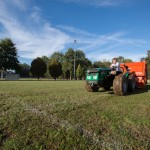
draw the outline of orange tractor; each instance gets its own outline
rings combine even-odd
[[[124,73],[126,72],[126,68],[128,68],[128,70],[134,74],[136,83],[136,87],[139,88],[144,88],[147,83],[148,76],[147,71],[147,63],[145,62],[131,62],[133,63],[128,63],[120,64],[122,72]]]

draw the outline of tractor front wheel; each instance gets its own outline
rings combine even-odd
[[[85,87],[88,92],[97,92],[99,88],[100,87],[94,86],[92,86],[88,84],[86,84]]]
[[[128,82],[127,77],[123,74],[119,74],[121,75],[116,76],[113,82],[113,86],[114,94],[117,95],[122,96],[127,94],[128,88]]]

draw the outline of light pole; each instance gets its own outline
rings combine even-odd
[[[74,39],[74,46],[75,44],[74,49],[74,53],[75,51],[74,58],[74,81],[76,78],[76,52],[75,47],[77,43],[76,39],[75,41]]]

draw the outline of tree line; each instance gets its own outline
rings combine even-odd
[[[31,65],[25,63],[21,64],[18,60],[19,56],[18,55],[18,51],[16,46],[12,40],[8,38],[6,38],[0,40],[0,68],[1,74],[3,71],[10,70],[15,70],[17,74],[18,73],[19,73],[21,77],[37,77],[38,79],[41,77],[51,78],[58,79],[56,78],[67,79],[80,79],[85,78],[85,73],[87,69],[88,68],[109,67],[111,63],[109,60],[105,59],[101,61],[97,61],[93,62],[87,58],[83,50],[75,50],[71,48],[68,49],[65,53],[59,52],[54,52],[50,57],[46,56],[38,57],[32,60]],[[132,60],[128,58],[124,58],[123,56],[119,56],[118,59],[119,63],[132,62]],[[150,65],[150,54],[149,52],[146,58],[140,58],[142,59],[140,60],[145,59]]]
[[[87,58],[86,59],[85,53],[81,50],[77,50],[75,51],[71,48],[69,48],[64,54],[61,52],[55,52],[49,57],[45,56],[39,57],[35,59],[31,62],[31,66],[30,66],[26,64],[21,64],[21,68],[20,72],[22,76],[24,72],[27,76],[27,72],[28,72],[28,76],[31,75],[34,77],[37,77],[38,79],[41,77],[51,78],[58,79],[56,78],[68,79],[72,79],[76,78],[81,79],[84,77],[85,77],[85,72],[87,68],[92,66],[92,62]],[[74,63],[76,64],[75,67],[75,76],[74,73]]]

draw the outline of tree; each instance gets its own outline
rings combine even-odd
[[[77,50],[75,51],[71,48],[69,48],[66,52],[65,54],[64,54],[60,52],[55,52],[51,55],[50,60],[50,61],[54,59],[55,60],[59,62],[60,64],[61,62],[62,67],[63,77],[67,79],[70,78],[71,80],[73,75],[74,69],[74,59],[76,63],[76,67],[75,70],[76,70],[78,65],[80,64],[81,66],[84,70],[88,68],[92,64],[91,61],[86,58],[84,52],[81,50]]]
[[[150,50],[147,50],[147,57],[149,57],[150,59]]]
[[[123,56],[119,56],[117,59],[117,60],[119,63],[123,63],[124,61],[124,57]]]
[[[105,67],[103,63],[101,62],[103,61],[95,61],[92,66],[94,68],[100,68],[101,66],[101,68]]]
[[[147,67],[148,79],[150,79],[150,59],[149,54],[145,59],[147,63]]]
[[[109,67],[111,63],[109,63],[111,62],[105,59],[102,61],[95,61],[92,66],[95,68],[100,68],[98,67],[102,68],[106,68]]]
[[[61,52],[55,52],[51,55],[50,59],[54,59],[59,62],[62,63],[63,63],[64,59],[64,54]]]
[[[56,78],[58,78],[62,73],[62,67],[61,63],[54,59],[52,59],[49,66],[49,72],[52,77],[56,80]]]
[[[77,50],[75,51],[71,48],[69,48],[65,54],[64,57],[63,66],[62,64],[64,76],[66,77],[66,72],[68,76],[68,69],[70,73],[69,72],[70,76],[70,80],[72,78],[74,69],[74,58],[75,60],[76,65],[75,70],[76,70],[79,64],[80,64],[84,71],[90,66],[92,65],[91,61],[85,57],[85,53],[81,50]]]
[[[133,62],[132,59],[126,58],[125,58],[123,63],[126,63]]]
[[[150,50],[147,50],[147,57],[143,57],[141,58],[141,62],[146,62],[147,64],[147,75],[149,80],[150,78]]]
[[[64,78],[69,79],[71,79],[73,71],[73,68],[71,67],[73,67],[71,63],[67,61],[66,61],[62,63],[62,70]]]
[[[51,55],[50,60],[51,61],[52,60],[56,60],[58,62],[63,66],[64,61],[65,57],[64,59],[64,54],[61,52],[55,52]],[[65,73],[66,74],[65,72],[67,71],[66,68],[63,68],[62,73],[62,77],[64,78],[66,77]]]
[[[44,61],[47,66],[47,69],[45,74],[43,75],[47,78],[50,78],[49,69],[48,70],[49,64],[50,59],[46,56],[43,56],[41,57],[43,61]]]
[[[88,58],[85,57],[85,53],[81,50],[77,50],[76,53],[76,66],[77,68],[80,63],[81,67],[81,69],[82,67],[84,71],[93,64],[91,62]]]
[[[17,52],[17,49],[15,45],[11,39],[7,38],[3,39],[1,39],[0,42],[0,70],[2,71],[1,74],[4,71],[8,70],[6,69],[10,69],[14,70],[18,69],[19,64]]]
[[[139,60],[142,62],[145,61],[145,57],[143,57]]]
[[[75,52],[74,51],[72,48],[69,48],[65,54],[64,57],[64,61],[62,65],[63,74],[65,75],[67,71],[68,73],[68,69],[70,73],[69,72],[70,76],[70,80],[71,79],[73,75],[74,63]]]
[[[123,56],[119,56],[117,59],[118,62],[122,63],[126,63],[133,62],[132,59],[128,58],[124,58]]]
[[[39,57],[35,59],[34,59],[31,64],[31,71],[32,75],[38,78],[38,81],[40,77],[44,76],[44,72],[45,73],[47,69],[47,65],[46,64],[42,59],[43,58],[39,58]]]
[[[83,77],[84,73],[83,69],[80,64],[79,64],[76,71],[76,75],[78,79],[81,79]]]
[[[42,56],[41,58],[45,63],[46,64],[50,63],[49,62],[49,58],[46,56]]]

